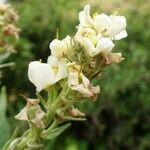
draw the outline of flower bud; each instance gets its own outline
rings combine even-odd
[[[69,111],[70,115],[73,117],[84,117],[86,115],[84,113],[80,112],[77,108],[73,108],[73,109]]]

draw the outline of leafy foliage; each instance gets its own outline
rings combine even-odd
[[[8,139],[10,132],[10,126],[7,119],[6,114],[7,103],[6,94],[6,88],[4,87],[3,86],[0,92],[0,140],[1,138],[0,143],[0,147],[2,147],[2,146]]]

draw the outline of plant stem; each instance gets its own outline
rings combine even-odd
[[[67,96],[67,95],[70,91],[70,87],[69,89],[68,84],[65,84],[59,94],[58,96],[58,91],[57,87],[54,87],[47,89],[49,94],[48,93],[48,97],[47,104],[45,101],[39,93],[37,93],[37,96],[40,100],[42,105],[43,105],[46,110],[47,114],[46,113],[45,126],[44,130],[45,129],[49,128],[49,130],[54,129],[58,124],[58,123],[54,118],[57,112],[57,110],[64,106],[61,105],[64,103],[62,99]],[[39,147],[42,145],[38,145],[38,144],[41,139],[41,134],[43,129],[38,128],[35,124],[31,123],[30,124],[30,129],[29,129],[21,136],[19,141],[16,145],[14,150],[23,150],[27,148],[29,147],[27,146],[35,147]],[[14,141],[17,139],[14,139],[9,145]],[[5,150],[9,150],[9,147],[8,149]]]

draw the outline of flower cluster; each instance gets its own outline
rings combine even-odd
[[[0,4],[0,53],[7,51],[8,52],[14,52],[14,48],[13,46],[14,42],[18,39],[18,34],[20,31],[20,29],[16,27],[17,19],[18,21],[18,16],[17,14],[11,5],[7,4]]]
[[[40,61],[36,61],[30,62],[28,69],[28,76],[30,81],[35,85],[37,93],[37,100],[27,99],[26,97],[27,103],[26,107],[15,117],[20,120],[25,120],[29,122],[30,128],[28,134],[23,136],[16,142],[17,148],[25,148],[37,146],[41,146],[39,142],[42,139],[51,139],[57,136],[71,124],[65,124],[66,121],[71,120],[85,120],[85,114],[81,112],[76,108],[74,107],[74,103],[89,99],[95,101],[97,97],[100,92],[100,85],[94,85],[92,82],[97,75],[101,74],[104,67],[113,63],[120,63],[123,59],[121,53],[113,53],[112,50],[115,46],[114,41],[119,40],[127,36],[126,29],[126,20],[124,16],[100,14],[96,13],[91,18],[90,11],[90,6],[86,5],[83,11],[79,12],[79,19],[80,23],[77,28],[77,31],[74,37],[67,36],[62,40],[54,39],[50,44],[51,55],[47,58],[47,63],[43,63]],[[40,93],[42,91],[46,91],[47,95],[43,97]],[[30,134],[33,132],[35,134]]]
[[[86,75],[90,76],[91,73],[101,65],[102,59],[99,60],[99,64],[97,64],[97,58],[101,59],[100,56],[103,56],[103,61],[105,58],[105,65],[110,64],[113,62],[119,62],[123,59],[121,53],[111,53],[111,52],[115,45],[113,41],[115,40],[119,40],[127,36],[126,27],[126,20],[124,16],[120,16],[112,15],[108,16],[105,14],[99,14],[95,13],[92,18],[90,15],[90,6],[86,5],[83,11],[79,12],[79,17],[80,23],[77,28],[78,30],[74,37],[67,36],[63,40],[55,39],[50,43],[51,55],[48,59],[47,63],[43,63],[36,61],[30,63],[29,66],[28,75],[30,80],[36,87],[38,92],[40,91],[54,85],[55,84],[63,79],[67,79],[68,84],[72,90],[75,90],[83,94],[85,96],[90,97],[93,95],[90,93],[99,93],[99,88],[92,87],[89,80]],[[89,66],[89,68],[83,68],[86,64],[92,65],[93,62],[93,68]],[[90,70],[86,72],[86,69]],[[84,74],[85,71],[85,76]]]

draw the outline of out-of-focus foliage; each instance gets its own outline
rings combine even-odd
[[[16,27],[16,23],[18,19],[18,15],[16,13],[14,9],[11,5],[7,4],[0,4],[0,54],[8,52],[13,52],[14,50],[14,46],[13,48],[14,43],[18,38],[18,34],[20,30],[20,29]]]
[[[0,108],[0,134],[1,132],[0,136],[0,140],[1,138],[0,143],[0,147],[4,146],[3,145],[8,139],[10,132],[10,124],[9,124],[7,119],[6,118],[6,113],[5,115],[7,103],[6,94],[6,88],[4,87],[2,87],[0,93],[0,105],[1,103]]]
[[[17,19],[18,21],[18,16],[13,7],[9,4],[4,4],[0,3],[0,75],[1,73],[1,69],[8,66],[14,65],[15,64],[8,62],[10,63],[4,63],[8,57],[9,57],[12,52],[15,52],[14,46],[19,36],[18,34],[20,30],[20,29],[16,27]],[[1,75],[0,77],[1,79]]]
[[[15,26],[18,19],[18,17],[15,11],[11,5],[3,4],[0,3],[0,80],[1,82],[2,72],[2,68],[14,65],[14,63],[10,62],[9,63],[5,63],[6,59],[9,57],[12,52],[14,52],[14,47],[15,43],[18,38],[18,32],[21,30]],[[6,89],[4,86],[0,88],[0,134],[0,148],[2,147],[4,143],[8,140],[10,133],[10,125],[7,119],[6,112],[7,106]]]
[[[67,34],[72,34],[74,30],[74,26],[78,24],[77,21],[78,13],[85,4],[89,3],[93,6],[91,8],[100,12],[104,12],[109,13],[120,7],[120,13],[126,16],[128,25],[127,24],[128,37],[120,42],[120,43],[114,51],[122,50],[125,60],[120,64],[106,69],[102,78],[98,81],[102,88],[99,98],[94,105],[91,102],[82,104],[82,110],[89,112],[87,117],[88,121],[79,123],[74,123],[70,129],[64,133],[53,143],[47,143],[47,149],[66,150],[93,149],[97,150],[102,149],[114,150],[125,149],[131,150],[135,149],[140,150],[145,150],[150,148],[149,140],[150,138],[150,92],[149,88],[150,82],[150,65],[149,52],[150,46],[150,29],[150,14],[149,12],[150,4],[148,0],[110,0],[106,1],[100,0],[83,0],[82,2],[78,0],[54,0],[12,0],[12,1],[18,12],[20,17],[19,24],[22,30],[21,37],[17,47],[18,52],[9,59],[16,62],[16,68],[12,70],[5,69],[5,76],[2,83],[7,85],[9,97],[8,108],[8,119],[12,125],[15,121],[12,117],[16,114],[22,106],[22,102],[18,96],[19,92],[27,96],[32,96],[35,89],[29,82],[27,78],[27,64],[32,60],[42,59],[45,61],[50,52],[48,48],[49,47],[49,43],[56,35],[57,28],[59,28],[59,32],[60,38],[65,36]],[[15,124],[12,127],[13,130]]]

